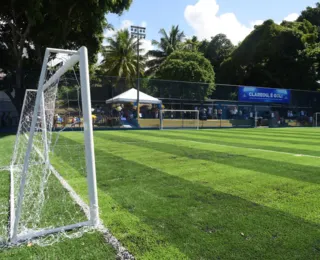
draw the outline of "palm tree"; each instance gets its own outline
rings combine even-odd
[[[168,34],[165,30],[166,29],[162,29],[158,32],[161,36],[160,42],[155,40],[152,41],[152,45],[156,47],[158,49],[154,50],[150,50],[147,55],[152,58],[147,62],[147,65],[148,69],[147,74],[154,74],[169,55],[176,50],[182,47],[182,43],[185,36],[183,31],[180,31],[178,24],[177,26],[173,26]]]
[[[197,37],[195,36],[194,35],[191,39],[187,39],[184,43],[183,46],[185,50],[193,51],[194,52],[198,51],[201,43],[199,42]]]
[[[109,76],[113,76],[117,78],[117,83],[121,78],[125,78],[126,82],[131,86],[134,86],[134,82],[137,76],[137,48],[138,43],[137,39],[131,36],[127,28],[116,32],[114,36],[106,39],[108,45],[103,49],[102,54],[104,58],[101,63],[101,67],[104,72]],[[144,75],[145,63],[145,57],[140,55],[140,75]],[[139,49],[140,53],[144,51],[141,48],[141,42],[139,42]]]

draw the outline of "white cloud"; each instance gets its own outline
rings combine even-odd
[[[253,27],[257,25],[262,25],[264,21],[265,20],[258,20],[250,22],[251,27]]]
[[[246,26],[241,24],[234,13],[227,13],[218,15],[219,10],[219,6],[216,2],[216,0],[200,0],[194,5],[188,5],[185,10],[184,14],[185,18],[188,23],[194,30],[197,36],[201,39],[207,38],[207,39],[220,33],[226,34],[231,41],[236,44],[244,39],[252,30],[253,26],[250,28]]]
[[[299,14],[297,13],[293,13],[289,14],[286,18],[285,16],[284,21],[287,21],[292,22],[297,20],[299,16]]]
[[[192,5],[188,5],[185,9],[184,15],[187,22],[193,29],[197,37],[201,39],[209,39],[214,36],[220,33],[225,34],[235,45],[241,41],[253,30],[255,25],[260,25],[265,21],[263,20],[250,21],[248,26],[243,24],[239,21],[234,13],[229,13],[219,14],[219,10],[220,8],[216,0],[198,0],[196,4]],[[297,19],[299,15],[293,12],[283,19],[289,21],[293,21]]]

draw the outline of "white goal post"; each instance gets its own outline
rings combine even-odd
[[[320,125],[320,112],[318,112],[314,114],[313,119],[313,126],[315,127],[319,127]]]
[[[87,47],[82,47],[77,51],[46,48],[37,91],[27,91],[25,97],[21,113],[21,116],[14,149],[14,153],[10,168],[10,177],[11,181],[10,190],[10,197],[9,240],[13,243],[31,239],[49,234],[63,232],[77,228],[87,226],[91,226],[95,227],[99,226],[99,219],[96,174],[91,107],[90,85]],[[55,171],[51,163],[51,151],[50,149],[53,145],[53,133],[55,112],[58,84],[61,77],[66,73],[75,68],[80,75],[81,109],[83,120],[84,158],[85,162],[84,167],[86,178],[88,192],[89,212],[87,220],[73,223],[52,225],[48,226],[39,226],[44,223],[41,219],[37,220],[37,224],[30,224],[34,218],[32,210],[37,211],[37,214],[41,214],[43,210],[40,208],[33,209],[27,212],[34,202],[37,206],[33,207],[44,207],[45,203],[43,201],[48,192],[44,186],[48,184],[51,173]],[[67,56],[58,69],[55,64],[48,68],[51,57],[56,57],[65,55]],[[28,185],[35,185],[32,192]]]
[[[178,129],[182,128],[195,129],[199,130],[200,123],[199,122],[199,111],[197,110],[178,110],[162,109],[160,112],[160,130],[167,129]]]

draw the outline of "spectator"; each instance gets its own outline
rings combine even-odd
[[[218,119],[220,119],[221,121],[222,117],[222,109],[220,109],[222,108],[218,109]]]
[[[215,107],[213,114],[213,119],[218,119],[218,111]]]

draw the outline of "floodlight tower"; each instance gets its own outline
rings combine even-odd
[[[145,39],[146,37],[146,29],[145,27],[135,26],[131,26],[131,36],[137,39],[137,121],[139,121],[139,116],[140,112],[139,105],[139,101],[140,83],[140,43],[140,39]]]

